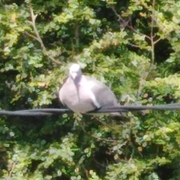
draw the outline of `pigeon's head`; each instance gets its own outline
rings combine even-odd
[[[77,80],[81,78],[82,72],[79,64],[72,64],[69,71],[69,75],[73,80]]]

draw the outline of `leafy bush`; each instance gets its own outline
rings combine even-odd
[[[70,62],[79,62],[84,68],[84,72],[102,81],[111,87],[120,101],[127,104],[138,104],[151,105],[178,102],[180,98],[179,72],[180,34],[180,1],[136,0],[123,1],[107,0],[94,1],[76,0],[61,1],[56,0],[50,1],[35,0],[17,1],[9,0],[0,2],[0,53],[1,57],[0,64],[0,96],[0,108],[8,110],[30,109],[37,107],[62,107],[57,99],[57,92],[68,72]],[[143,111],[145,112],[127,113],[125,118],[117,118],[106,116],[81,116],[76,114],[45,117],[30,117],[0,116],[0,146],[1,160],[0,177],[6,179],[64,179],[79,180],[83,179],[96,180],[109,179],[114,180],[119,179],[138,180],[174,180],[179,179],[180,135],[179,111]]]

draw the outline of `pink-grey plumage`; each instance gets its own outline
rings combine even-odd
[[[89,112],[102,107],[109,106],[119,106],[118,102],[113,92],[103,83],[95,79],[88,76],[83,75],[80,66],[77,64],[72,64],[69,71],[69,76],[61,88],[59,92],[59,98],[62,103],[62,104],[66,106],[73,111],[79,113],[84,113]]]

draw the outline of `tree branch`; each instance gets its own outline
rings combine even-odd
[[[145,35],[146,38],[149,39],[150,39],[150,37],[144,34],[136,31],[136,29],[135,29],[131,26],[129,24],[131,18],[130,18],[126,21],[118,14],[114,7],[115,6],[110,5],[109,6],[117,17],[119,22],[122,22],[122,25],[120,25],[124,28],[127,27],[131,30],[136,33]]]
[[[54,59],[54,57],[50,56],[41,38],[36,26],[36,21],[37,15],[34,14],[32,7],[30,7],[30,12],[32,21],[31,24],[33,28],[35,35],[34,39],[36,39],[40,44],[43,54],[53,61],[53,62],[57,64],[61,64],[60,62]],[[32,34],[31,37],[33,37]]]

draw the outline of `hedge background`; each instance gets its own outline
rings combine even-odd
[[[0,108],[7,110],[31,109],[38,107],[62,107],[57,98],[57,92],[68,72],[69,64],[73,62],[79,62],[84,68],[83,72],[101,80],[112,88],[120,102],[127,104],[140,104],[149,105],[179,102],[180,96],[180,9],[180,0],[123,0],[119,1],[111,0],[94,0],[90,1],[82,0],[53,0],[49,1],[37,0],[0,0]],[[178,111],[144,111],[146,112],[127,113],[127,119],[123,119],[104,116],[81,116],[76,114],[70,115],[65,114],[57,116],[43,117],[30,117],[0,116],[0,179],[59,180],[146,180],[180,180],[180,115]]]

